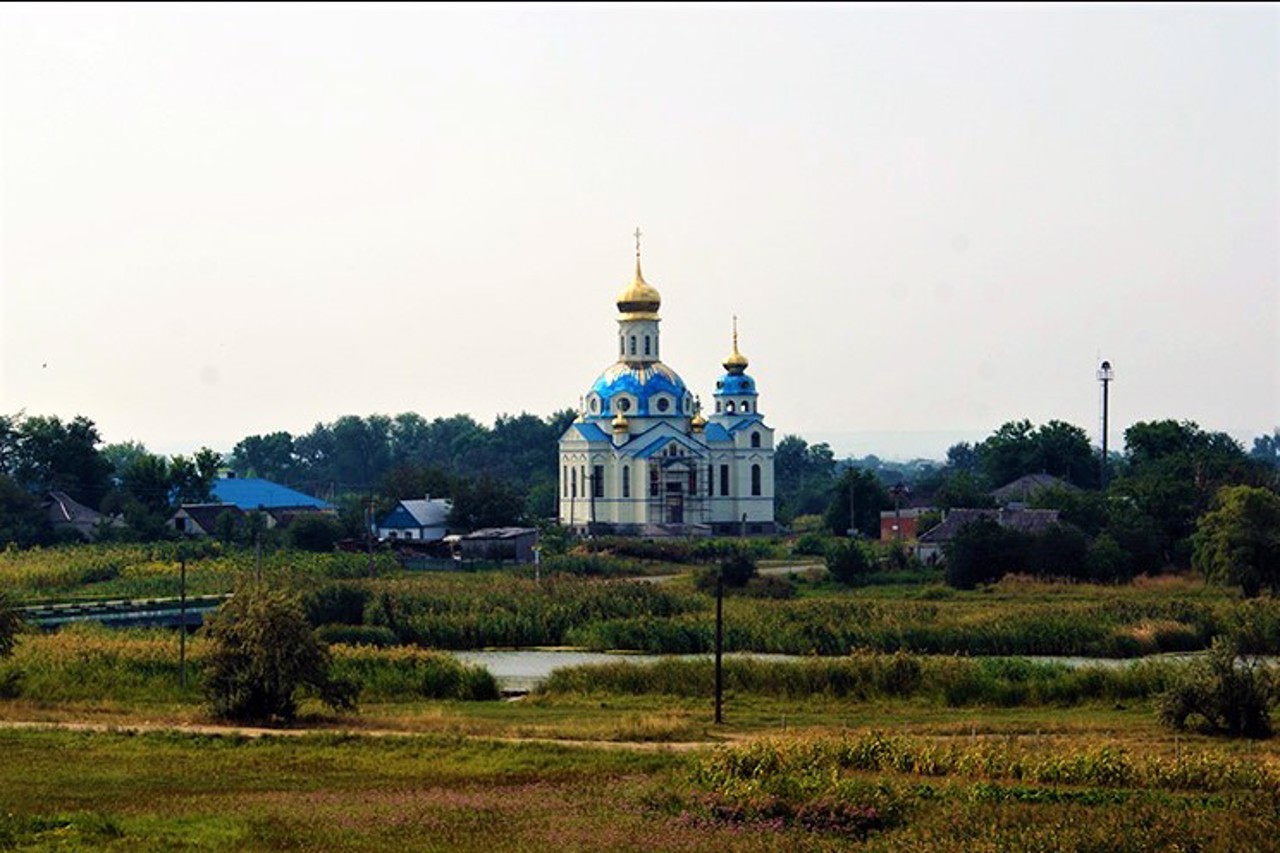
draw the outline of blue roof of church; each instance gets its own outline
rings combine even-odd
[[[242,510],[251,511],[260,508],[267,509],[289,507],[313,507],[323,509],[333,508],[329,503],[281,485],[259,478],[236,478],[216,479],[211,488],[214,498],[220,502],[233,504]]]
[[[717,423],[708,423],[705,429],[705,436],[708,442],[726,442],[732,439],[729,432],[725,427]]]
[[[716,384],[716,395],[733,395],[737,396],[748,395],[756,395],[754,380],[744,373],[739,375],[727,373]]]
[[[646,417],[681,416],[682,401],[688,391],[684,381],[668,366],[660,362],[635,366],[619,361],[603,372],[591,386],[589,393],[596,393],[602,398],[603,404],[597,417],[611,417],[614,410],[608,403],[616,394],[624,393],[632,395],[636,401],[636,410],[625,412],[627,416]],[[674,406],[670,412],[650,411],[650,398],[663,392],[674,397]]]
[[[672,436],[668,434],[664,434],[643,448],[632,454],[635,458],[649,458],[668,446],[674,441],[696,452],[702,452],[705,448],[681,435]]]
[[[572,425],[587,441],[594,441],[609,440],[609,436],[596,424],[582,422],[584,423],[575,423]]]

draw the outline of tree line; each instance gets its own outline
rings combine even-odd
[[[117,535],[153,539],[167,534],[163,523],[180,503],[208,500],[213,479],[227,466],[242,476],[258,476],[337,503],[352,533],[360,535],[371,499],[380,514],[406,498],[446,497],[454,503],[453,525],[467,529],[552,519],[557,509],[557,442],[576,414],[567,408],[544,418],[527,413],[497,416],[491,428],[464,414],[427,419],[418,414],[344,416],[299,435],[281,431],[244,437],[224,456],[206,447],[189,456],[161,457],[135,441],[103,445],[95,424],[83,415],[65,422],[54,416],[0,415],[0,543],[39,544],[54,541],[40,503],[51,490],[63,491],[79,502],[125,521]],[[1275,490],[1280,463],[1280,431],[1256,438],[1250,452],[1225,433],[1206,431],[1191,421],[1139,421],[1124,432],[1124,450],[1102,464],[1084,429],[1056,420],[1040,426],[1023,419],[1003,424],[982,442],[953,444],[945,461],[896,465],[874,458],[837,460],[830,446],[787,434],[775,451],[776,516],[785,526],[811,524],[841,536],[852,528],[870,539],[878,537],[880,512],[897,506],[992,507],[992,490],[1025,474],[1044,473],[1059,477],[1068,487],[1040,491],[1031,505],[1054,510],[1095,549],[1114,557],[1117,576],[1190,565],[1197,519],[1211,511],[1218,488],[1238,484]]]
[[[531,522],[553,516],[556,511],[558,439],[576,416],[570,409],[543,418],[526,413],[498,416],[490,428],[463,414],[428,420],[417,414],[344,416],[297,436],[284,431],[244,437],[225,456],[206,447],[190,455],[162,456],[133,441],[104,445],[93,421],[81,415],[66,422],[55,416],[0,415],[0,546],[12,542],[20,546],[53,543],[57,538],[42,509],[49,492],[60,491],[82,504],[123,521],[102,533],[118,538],[153,539],[171,535],[164,524],[180,504],[210,501],[212,484],[221,471],[229,468],[241,476],[261,477],[337,504],[345,533],[362,536],[370,499],[377,513],[387,513],[398,500],[431,496],[453,500],[452,524],[463,529]]]

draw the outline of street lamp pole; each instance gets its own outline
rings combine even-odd
[[[1108,464],[1108,385],[1114,378],[1114,373],[1109,360],[1103,360],[1097,372],[1097,377],[1101,384],[1102,391],[1101,432],[1100,487],[1105,490],[1107,484]]]

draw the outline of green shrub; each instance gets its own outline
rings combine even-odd
[[[1205,658],[1192,664],[1181,680],[1160,697],[1158,713],[1162,723],[1176,729],[1184,729],[1192,722],[1205,732],[1238,737],[1264,738],[1271,734],[1270,707],[1275,698],[1276,688],[1273,673],[1260,662],[1241,660],[1236,641],[1223,637],[1216,638]]]
[[[806,556],[824,556],[831,538],[819,532],[808,532],[799,536],[792,547],[792,554]]]
[[[845,539],[837,539],[830,542],[826,550],[825,559],[828,570],[838,582],[848,585],[855,585],[863,581],[873,570],[872,564],[861,545],[856,541]]]
[[[323,513],[309,512],[298,515],[289,525],[286,532],[286,538],[289,546],[299,550],[323,553],[333,551],[336,543],[343,535],[343,529],[338,519]]]
[[[296,691],[306,686],[316,691],[324,702],[336,709],[353,709],[359,685],[331,677],[331,660],[328,648],[315,636],[298,599],[282,591],[248,586],[238,591],[207,620],[204,630],[210,642],[204,685],[214,716],[240,722],[272,723],[292,721],[297,709]]]

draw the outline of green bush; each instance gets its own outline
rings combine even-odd
[[[792,554],[803,556],[824,556],[831,538],[819,532],[809,532],[799,536],[792,547]]]
[[[336,709],[354,709],[359,687],[355,683],[331,677],[329,649],[315,636],[298,599],[282,591],[250,586],[239,590],[208,619],[204,629],[211,646],[206,667],[204,687],[215,717],[241,722],[271,723],[292,721],[297,709],[297,692],[303,687],[314,689],[325,703]]]
[[[289,525],[286,532],[287,544],[295,549],[321,553],[333,551],[337,541],[343,537],[342,526],[338,519],[323,513],[309,512],[297,516]]]
[[[1275,675],[1261,662],[1241,659],[1236,640],[1218,636],[1205,658],[1192,664],[1181,680],[1160,697],[1158,713],[1161,723],[1176,729],[1185,729],[1192,723],[1205,732],[1237,737],[1264,738],[1271,734],[1270,707],[1276,697]]]
[[[865,579],[873,570],[873,566],[862,546],[856,541],[845,539],[837,539],[830,542],[826,550],[825,559],[828,570],[836,581],[848,585],[856,585]]]

